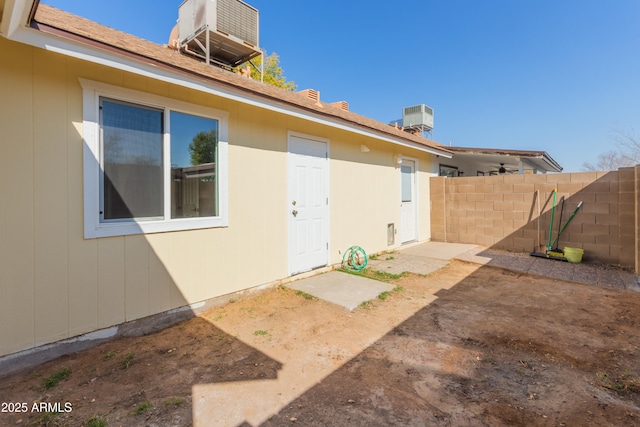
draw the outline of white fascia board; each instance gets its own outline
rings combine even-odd
[[[6,0],[5,3],[0,25],[0,33],[6,37],[11,38],[15,31],[25,26],[34,3],[34,0]]]
[[[175,73],[151,63],[137,61],[125,56],[111,53],[82,44],[67,40],[29,28],[21,28],[11,35],[12,40],[79,59],[132,73],[228,99],[276,112],[370,137],[397,145],[444,157],[451,158],[451,154],[437,149],[408,141],[379,134],[355,125],[350,125],[339,120],[285,105],[230,88],[206,83],[203,78],[196,78],[187,76],[180,73]]]

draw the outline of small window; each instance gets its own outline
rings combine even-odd
[[[445,165],[440,163],[439,168],[439,176],[451,177],[455,177],[459,176],[458,171],[458,167]]]
[[[80,80],[83,87],[84,187],[85,238],[90,238],[228,226],[227,188],[227,113],[166,98],[94,82]]]
[[[413,175],[413,168],[409,166],[401,165],[401,173],[402,183],[401,187],[402,193],[402,202],[412,202],[413,185],[412,181]]]

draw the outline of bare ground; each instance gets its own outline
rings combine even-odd
[[[0,412],[0,425],[101,425],[118,426],[223,425],[227,426],[284,425],[338,426],[353,425],[463,425],[486,426],[640,425],[640,292],[600,288],[456,262],[430,276],[407,276],[393,282],[400,287],[382,300],[376,300],[349,313],[343,308],[280,288],[221,307],[153,335],[116,340],[0,380],[0,401],[7,412]],[[59,403],[60,413],[34,411],[33,402]],[[44,382],[67,368],[68,377],[45,390]],[[27,403],[27,412],[15,412],[15,403]]]

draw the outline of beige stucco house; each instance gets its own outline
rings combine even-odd
[[[0,0],[0,178],[0,358],[11,358],[59,341],[113,334],[117,325],[184,307],[195,307],[219,296],[274,283],[302,272],[339,263],[346,248],[358,244],[370,253],[392,249],[406,242],[429,240],[429,184],[435,157],[452,157],[446,147],[345,110],[345,103],[334,105],[310,99],[309,91],[293,94],[205,64],[171,50],[29,0]],[[199,161],[189,146],[198,135],[210,150]]]

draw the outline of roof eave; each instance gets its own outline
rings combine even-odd
[[[449,147],[454,154],[476,155],[483,156],[488,156],[492,155],[496,156],[513,157],[528,161],[533,166],[542,168],[548,172],[561,172],[564,168],[552,158],[547,152],[543,151],[508,150],[481,148],[455,147]]]
[[[34,15],[40,0],[5,0],[4,9],[1,17],[0,18],[0,35],[9,38],[16,32],[28,25],[28,24]]]
[[[554,172],[562,172],[563,168],[563,167],[552,158],[545,152],[542,156],[543,161],[548,164],[553,171]]]
[[[546,173],[549,172],[560,172],[564,169],[558,163],[545,153],[545,154],[534,156],[520,156],[520,161],[528,164],[532,167],[542,170]],[[511,156],[514,157],[519,157],[517,156]]]
[[[124,51],[97,41],[90,43],[81,36],[42,24],[35,25],[31,28],[26,26],[35,11],[31,8],[37,5],[38,1],[8,0],[11,4],[17,7],[16,12],[12,14],[23,19],[24,25],[14,25],[6,37],[14,41],[106,66],[207,93],[300,118],[328,125],[332,127],[371,137],[397,145],[448,158],[453,156],[447,149],[420,143],[364,126],[336,116],[306,109],[302,106],[290,104],[275,98],[241,89],[231,84],[211,79],[185,69],[179,69],[169,64],[128,51]]]

